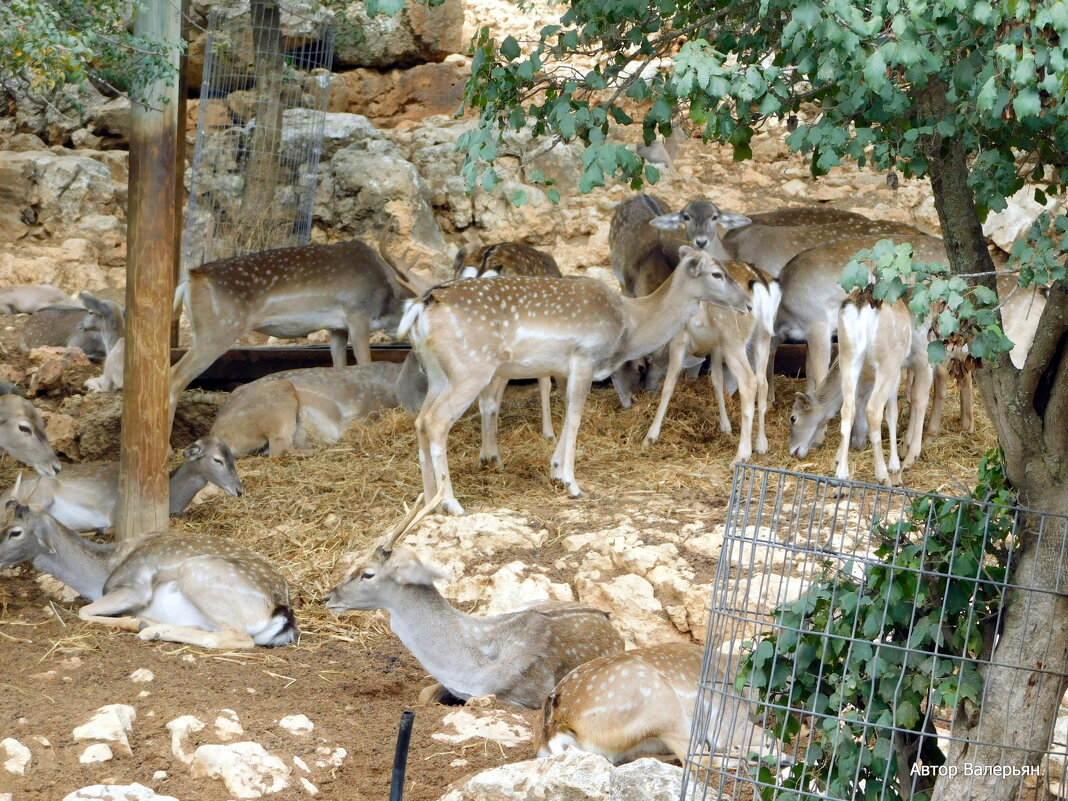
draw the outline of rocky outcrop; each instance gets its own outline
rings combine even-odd
[[[372,67],[409,66],[417,63],[440,61],[450,54],[458,52],[463,44],[464,9],[462,0],[450,0],[432,8],[420,3],[410,3],[399,13],[391,17],[381,13],[369,19],[363,2],[350,3],[343,15],[338,15],[335,45],[335,61],[343,67]]]
[[[426,63],[405,69],[380,70],[360,68],[334,75],[330,89],[329,107],[331,111],[347,111],[366,115],[383,127],[393,127],[405,122],[417,122],[433,115],[454,115],[462,100],[465,81],[469,74],[467,60],[461,57],[451,57],[443,62]]]

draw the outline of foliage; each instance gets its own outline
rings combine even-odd
[[[173,45],[133,35],[128,29],[129,19],[140,11],[138,6],[118,0],[0,0],[0,82],[10,90],[36,96],[48,95],[63,86],[93,80],[107,87],[138,97],[144,88],[160,78],[170,81],[175,77],[167,55]]]
[[[874,555],[870,561],[848,563],[816,580],[799,600],[776,608],[774,631],[764,634],[743,660],[736,686],[752,685],[754,696],[767,702],[768,728],[789,745],[797,739],[807,743],[802,761],[792,767],[780,786],[826,793],[833,797],[893,799],[908,798],[925,799],[925,783],[910,775],[909,768],[918,761],[928,766],[944,764],[931,721],[937,710],[977,704],[983,691],[979,663],[990,659],[1009,561],[1015,496],[1008,490],[999,454],[991,450],[980,463],[978,485],[968,500],[917,497],[899,523],[873,526]],[[761,767],[762,781],[776,784],[769,768]],[[780,792],[778,799],[799,797]]]
[[[812,174],[818,177],[845,160],[911,176],[928,176],[932,149],[952,141],[970,158],[969,188],[979,215],[1005,207],[1005,199],[1030,181],[1039,184],[1038,200],[1068,187],[1068,6],[1061,0],[614,0],[571,0],[559,24],[543,27],[537,41],[521,43],[510,35],[498,43],[484,27],[475,38],[472,68],[464,102],[481,113],[479,126],[460,141],[467,154],[464,170],[469,189],[493,171],[503,129],[530,126],[535,134],[586,144],[580,186],[584,192],[615,178],[638,188],[658,175],[613,135],[613,126],[640,125],[645,143],[681,124],[696,127],[705,138],[732,145],[736,159],[751,157],[751,138],[770,119],[786,120],[790,149],[808,155]],[[1013,255],[1023,284],[1063,276],[1063,269],[1032,269],[1032,260],[1049,261],[1057,243],[1040,237]],[[963,330],[987,331],[979,349],[990,354],[1007,343],[984,322],[964,315],[945,327],[948,338]],[[965,297],[937,275],[932,299],[960,306]],[[1062,239],[1068,218],[1059,217],[1048,224]],[[989,308],[990,297],[966,299]]]

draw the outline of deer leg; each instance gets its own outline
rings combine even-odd
[[[592,383],[592,371],[588,364],[572,364],[567,380],[567,408],[559,444],[554,454],[552,468],[553,477],[561,481],[571,497],[580,497],[582,493],[575,479],[574,466],[577,436],[584,405]]]
[[[728,367],[737,379],[741,420],[739,441],[734,462],[738,464],[749,459],[752,454],[752,429],[757,386],[757,379],[748,361],[743,344],[740,348],[725,348],[724,355]]]
[[[712,348],[709,372],[709,377],[717,403],[719,414],[719,432],[729,435],[733,432],[725,404],[724,377],[724,358],[722,346],[718,344]]]
[[[965,368],[961,376],[958,381],[961,403],[960,423],[962,432],[971,433],[975,432],[975,426],[973,410],[974,400],[973,387],[973,383],[971,371]]]
[[[769,384],[767,370],[770,348],[771,336],[764,328],[760,328],[753,344],[753,356],[754,362],[752,372],[756,382],[756,411],[757,431],[755,445],[755,451],[762,454],[767,452],[769,448],[765,427],[765,421],[769,392]]]
[[[243,329],[231,327],[221,331],[213,330],[209,342],[207,333],[195,339],[189,349],[171,369],[170,378],[170,419],[172,426],[180,396],[190,383],[221,356],[243,334]]]
[[[545,376],[538,379],[539,385],[542,419],[542,432],[544,437],[552,440],[555,436],[551,412],[550,398],[552,383],[551,377]]]
[[[885,484],[892,483],[884,456],[882,444],[882,423],[885,411],[888,424],[891,454],[890,468],[895,474],[899,472],[900,466],[897,459],[896,440],[896,396],[901,380],[901,368],[886,369],[885,364],[876,370],[875,383],[867,408],[867,416],[869,428],[869,441],[872,445],[875,476],[876,481]],[[843,438],[848,433],[843,429]]]
[[[936,372],[930,365],[921,365],[916,368],[912,391],[910,398],[910,417],[906,435],[906,449],[903,467],[907,468],[912,466],[919,457],[923,442],[923,420],[930,398],[931,386]]]
[[[812,324],[808,331],[807,343],[808,347],[806,362],[806,382],[807,392],[812,393],[825,378],[829,369],[832,331],[830,321],[825,318]]]
[[[622,408],[629,409],[633,404],[633,388],[637,382],[635,376],[638,372],[638,360],[632,360],[625,363],[612,373],[611,380],[620,400]]]
[[[194,645],[199,647],[226,650],[250,649],[256,646],[253,638],[246,633],[231,627],[225,627],[214,633],[198,628],[161,623],[156,623],[143,628],[138,634],[138,638],[144,641],[163,641]]]
[[[658,439],[660,434],[662,423],[675,388],[678,376],[681,369],[684,356],[689,344],[689,338],[684,329],[673,338],[669,346],[669,357],[667,369],[660,395],[660,399],[655,417],[643,442],[643,447],[647,447]]]
[[[926,437],[931,440],[940,433],[948,384],[948,369],[945,362],[932,366],[933,372],[934,398],[930,405],[931,413],[926,429]],[[911,425],[911,412],[910,414],[910,427]]]
[[[840,423],[841,439],[837,456],[836,478],[849,479],[848,455],[850,435],[856,413],[857,399],[857,387],[863,355],[862,350],[856,353],[842,352],[852,350],[840,339],[840,375],[843,398]]]
[[[481,423],[481,448],[479,456],[480,465],[484,467],[495,465],[499,471],[502,467],[497,441],[499,411],[507,381],[506,379],[494,378],[479,394],[478,399]]]
[[[372,363],[369,338],[370,334],[370,318],[366,315],[356,312],[352,312],[347,315],[348,331],[348,338],[352,345],[355,355],[357,364],[363,365]],[[340,365],[335,362],[335,366],[345,366],[344,360]]]
[[[347,366],[347,351],[349,335],[347,330],[335,329],[329,330],[329,346],[332,360],[332,364],[335,368]]]
[[[147,588],[143,589],[135,587],[122,587],[106,594],[99,599],[80,608],[77,615],[83,620],[94,622],[103,622],[97,618],[110,618],[140,608],[148,603],[151,597],[151,591]]]
[[[768,389],[767,398],[768,405],[775,405],[776,401],[775,380],[775,361],[777,350],[781,342],[781,338],[776,336],[772,335],[768,344],[768,355],[765,370]]]
[[[444,486],[443,508],[451,514],[461,515],[465,512],[454,496],[447,459],[447,438],[452,426],[472,403],[480,392],[493,379],[491,365],[489,371],[483,370],[481,375],[472,371],[466,375],[462,384],[450,382],[449,387],[431,400],[429,395],[420,416],[424,429],[435,492],[430,497],[436,495],[436,488]]]

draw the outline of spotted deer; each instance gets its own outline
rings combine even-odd
[[[444,576],[439,570],[423,562],[412,548],[396,545],[398,539],[413,527],[440,502],[441,495],[420,508],[418,501],[407,517],[368,558],[361,560],[327,596],[325,606],[334,611],[386,609],[392,630],[438,683],[421,692],[420,702],[494,694],[505,703],[536,709],[569,671],[590,659],[623,650],[623,640],[600,609],[572,602],[544,601],[514,612],[488,616],[468,615],[454,608],[434,586]]]
[[[56,287],[49,285],[11,285],[0,288],[0,314],[32,314],[44,307],[69,304],[70,300],[66,293]]]
[[[454,277],[458,279],[521,275],[561,277],[561,272],[553,257],[549,254],[522,243],[500,243],[473,249],[461,248],[454,259],[453,268]],[[497,381],[478,397],[482,422],[482,446],[480,454],[480,463],[501,465],[497,441],[498,415],[507,381]],[[551,379],[547,377],[538,378],[542,416],[542,432],[544,437],[551,439],[555,436],[550,408]]]
[[[756,267],[738,261],[724,261],[723,266],[748,295],[751,311],[740,312],[704,303],[668,345],[669,361],[657,411],[644,442],[645,447],[658,439],[664,417],[686,357],[711,354],[710,378],[716,395],[722,433],[731,434],[731,427],[724,401],[722,366],[724,362],[738,383],[741,418],[741,428],[735,462],[743,462],[753,454],[753,429],[754,407],[757,421],[756,452],[765,453],[768,448],[765,426],[768,389],[768,361],[775,317],[781,294],[778,282]],[[753,355],[751,364],[748,350],[751,346]]]
[[[411,293],[395,280],[395,274],[375,250],[363,242],[353,241],[334,244],[274,249],[215,261],[193,268],[177,289],[175,304],[185,303],[192,332],[192,344],[171,370],[170,413],[173,421],[179,395],[189,383],[245,334],[253,330],[279,337],[299,337],[324,328],[330,330],[330,346],[334,367],[346,366],[346,343],[351,341],[358,364],[370,364],[370,331],[395,326],[402,313],[403,302]]]
[[[848,455],[859,406],[866,419],[868,438],[873,450],[875,479],[883,484],[900,483],[900,471],[913,465],[921,453],[924,417],[928,406],[934,372],[927,358],[929,321],[916,325],[904,300],[872,306],[860,292],[854,292],[841,303],[838,315],[839,358],[837,376],[832,373],[811,393],[799,394],[792,414],[791,451],[796,457],[805,455],[822,423],[832,417],[836,403],[841,403],[841,441],[838,449],[836,478],[850,478]],[[904,461],[899,461],[897,446],[897,397],[904,367],[912,371],[909,422],[905,437],[906,451]],[[888,428],[889,464],[885,459],[882,446],[882,422],[885,416]],[[840,383],[840,392],[829,391],[824,385],[836,377]]]
[[[679,248],[684,245],[709,252],[716,259],[731,258],[721,244],[719,228],[731,229],[749,224],[749,217],[721,209],[709,200],[693,199],[678,212],[671,212],[669,207],[662,199],[646,194],[639,194],[624,201],[617,206],[610,221],[609,240],[611,266],[624,294],[629,297],[648,296],[667,280],[679,262]],[[612,380],[624,408],[631,407],[634,392],[643,389],[655,390],[663,379],[667,360],[666,353],[640,354],[638,359],[628,361],[612,375]]]
[[[19,339],[19,349],[24,353],[39,347],[79,347],[93,362],[102,362],[124,334],[124,312],[117,302],[98,299],[88,292],[82,292],[79,296],[83,306],[52,306],[41,308],[28,318]]]
[[[771,753],[771,739],[753,719],[753,704],[721,681],[724,665],[717,667],[719,675],[706,677],[722,692],[701,694],[703,648],[689,643],[669,643],[611,654],[584,663],[565,676],[544,703],[535,736],[538,757],[552,756],[572,747],[602,755],[617,765],[645,754],[671,755],[685,764],[694,726],[695,708],[703,730],[701,736],[714,762],[747,757],[751,752]]]
[[[96,543],[71,531],[46,512],[11,501],[7,504],[9,518],[0,533],[0,568],[31,560],[35,568],[56,577],[91,602],[78,611],[80,619],[123,630],[137,631],[141,640],[163,640],[211,648],[230,649],[285,645],[298,637],[287,583],[262,556],[227,539],[204,535],[157,534],[146,537],[124,556],[114,545]]]
[[[218,414],[211,429],[212,435],[227,443],[237,458],[264,451],[273,459],[293,449],[329,445],[338,442],[353,422],[378,410],[403,405],[412,413],[417,412],[425,393],[425,380],[412,353],[403,364],[383,362],[337,368],[301,368],[271,374],[236,389]]]
[[[14,392],[0,393],[0,451],[5,451],[17,460],[33,468],[42,475],[57,475],[62,467],[45,433],[43,420],[31,401]]]
[[[551,461],[551,478],[562,483],[572,497],[582,495],[574,475],[575,446],[582,412],[592,381],[605,378],[627,360],[662,348],[681,328],[703,300],[748,313],[750,301],[734,279],[709,255],[684,246],[679,267],[652,295],[633,299],[622,296],[595,279],[514,276],[488,279],[469,279],[437,287],[408,307],[397,334],[409,337],[428,376],[428,394],[416,421],[425,496],[430,497],[442,486],[445,510],[460,515],[464,511],[453,494],[446,451],[449,429],[470,404],[494,379],[531,378],[552,375],[566,378],[567,405],[561,435]]]
[[[18,486],[0,495],[0,505],[12,499],[22,503],[31,503],[50,514],[63,525],[75,531],[91,531],[110,528],[114,525],[119,499],[119,464],[115,462],[101,463],[80,463],[66,466],[61,473],[53,477],[38,476],[21,479]],[[196,441],[183,451],[184,460],[169,476],[169,512],[171,516],[181,517],[198,492],[209,484],[220,487],[228,496],[243,495],[242,483],[236,471],[233,455],[225,442],[210,436]]]

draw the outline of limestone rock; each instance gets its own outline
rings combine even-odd
[[[86,747],[79,757],[79,762],[83,764],[89,764],[110,761],[113,757],[113,753],[110,747],[105,743],[96,743]]]
[[[653,585],[643,577],[630,574],[621,575],[604,582],[597,574],[579,573],[574,580],[580,601],[610,612],[612,623],[630,644],[640,647],[666,642],[686,640],[667,618],[662,604],[655,596]]]
[[[356,143],[364,144],[369,140],[385,141],[385,137],[365,115],[354,113],[327,113],[325,116],[321,155],[321,160],[325,165],[339,150]],[[310,135],[311,125],[301,120],[316,112],[305,109],[292,109],[284,112],[285,126],[283,133],[283,147],[301,149],[309,145],[299,137]]]
[[[189,742],[192,735],[204,729],[206,725],[196,717],[189,715],[185,715],[168,722],[165,726],[171,734],[171,746],[172,754],[185,764],[190,764],[193,760],[193,753]]]
[[[42,416],[45,421],[45,432],[51,445],[56,452],[76,461],[80,456],[80,451],[78,447],[78,421],[72,416],[59,412],[48,413],[42,411]]]
[[[245,741],[226,745],[203,745],[196,749],[191,765],[191,775],[195,778],[220,778],[230,794],[238,799],[255,798],[289,788],[291,769],[280,759],[270,754],[258,743]]]
[[[605,757],[570,749],[557,756],[509,764],[479,773],[460,787],[445,794],[439,801],[607,801],[610,791],[612,766]]]
[[[8,737],[0,741],[0,757],[4,770],[11,774],[24,775],[32,759],[31,751],[16,739]]]
[[[1005,252],[1010,252],[1016,240],[1025,235],[1033,220],[1044,211],[1060,213],[1064,205],[1064,199],[1053,196],[1049,197],[1044,205],[1037,202],[1034,197],[1035,186],[1031,185],[1023,188],[1007,199],[1007,208],[1001,211],[989,214],[983,225],[984,235]]]
[[[133,671],[129,677],[132,682],[137,683],[145,683],[154,681],[155,677],[154,673],[147,669],[141,668]]]
[[[244,730],[235,711],[231,709],[223,709],[220,714],[216,719],[214,724],[215,734],[218,739],[224,742],[228,742],[236,739],[240,736],[244,734]]]
[[[381,13],[369,19],[362,2],[349,4],[346,14],[338,14],[338,32],[335,45],[334,57],[336,62],[345,67],[387,67],[441,60],[450,54],[459,51],[463,45],[463,5],[461,0],[451,0],[434,8],[419,4],[408,4],[404,10],[392,17]]]
[[[101,707],[87,723],[74,729],[72,735],[75,740],[97,740],[113,744],[123,753],[132,754],[127,734],[132,730],[132,723],[136,718],[136,710],[131,706],[123,704],[112,704]]]
[[[447,595],[459,603],[479,602],[478,613],[490,615],[513,611],[529,604],[547,600],[574,601],[574,595],[569,585],[551,582],[547,575],[533,571],[524,562],[515,561],[504,566],[487,576],[479,575],[465,576],[464,580],[449,585]]]
[[[279,726],[294,735],[302,736],[310,734],[315,728],[313,722],[306,716],[302,714],[284,716],[278,722]]]
[[[509,748],[531,740],[533,733],[524,719],[517,714],[500,710],[490,710],[477,715],[466,709],[460,709],[446,715],[441,722],[444,727],[451,727],[452,731],[437,732],[431,735],[432,739],[454,745],[477,739],[491,740]]]
[[[683,775],[682,768],[649,758],[642,758],[612,769],[609,801],[673,801],[681,797],[681,787]]]
[[[64,797],[62,801],[179,801],[172,796],[157,794],[154,790],[137,783],[129,785],[105,785],[101,784],[89,786],[75,791]]]
[[[447,62],[419,64],[409,68],[383,71],[372,69],[356,69],[336,75],[331,87],[331,110],[359,112],[375,120],[376,124],[391,127],[406,121],[420,121],[431,115],[454,115],[462,100],[465,81],[470,70],[464,61],[451,59]]]

